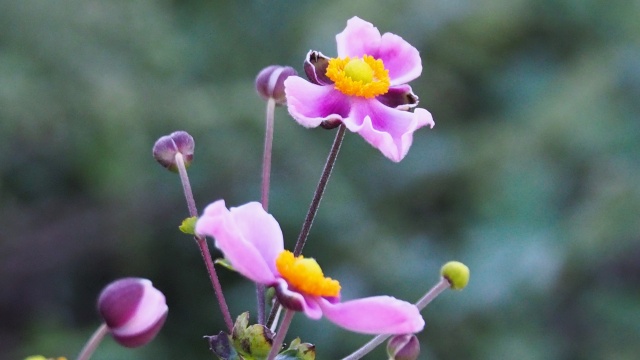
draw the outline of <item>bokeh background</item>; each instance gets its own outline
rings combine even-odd
[[[437,280],[439,267],[451,258],[465,262],[473,270],[470,285],[462,292],[447,291],[423,312],[427,325],[420,335],[423,359],[636,359],[640,351],[640,64],[640,1],[553,0],[263,1],[65,1],[7,0],[0,2],[0,359],[21,359],[30,354],[74,357],[99,323],[94,303],[103,285],[124,275],[147,277],[166,294],[171,309],[166,325],[155,341],[141,349],[125,350],[107,338],[93,359],[213,359],[202,336],[218,333],[224,326],[195,243],[176,229],[187,213],[177,176],[162,169],[150,155],[156,138],[182,128],[196,139],[196,155],[189,173],[199,207],[222,197],[232,206],[259,199],[265,104],[256,94],[252,83],[259,70],[270,64],[291,64],[301,73],[303,57],[310,48],[335,56],[335,36],[354,14],[374,23],[381,31],[399,34],[420,50],[424,67],[422,77],[411,83],[423,106],[433,113],[437,127],[416,132],[409,156],[395,165],[355,135],[348,133],[305,252],[319,261],[327,274],[342,281],[344,299],[387,293],[414,302]],[[277,109],[270,210],[282,225],[288,248],[293,246],[335,132],[303,129],[281,108]],[[341,330],[330,323],[296,316],[289,334],[317,344],[319,360],[341,358],[370,338]],[[221,280],[234,316],[248,309],[255,315],[253,284],[221,268]],[[382,349],[366,359],[385,359]]]

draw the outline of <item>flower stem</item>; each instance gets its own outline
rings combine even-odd
[[[426,293],[415,305],[420,310],[424,309],[427,305],[445,290],[449,288],[450,286],[449,282],[443,277],[441,277],[439,282]]]
[[[272,149],[274,126],[274,121],[275,99],[269,98],[267,102],[266,115],[266,123],[265,136],[262,173],[261,199],[261,203],[264,210],[268,212],[269,198]],[[257,319],[259,324],[265,324],[265,306],[265,286],[262,284],[256,284],[257,312]]]
[[[193,217],[198,215],[196,206],[191,187],[183,157],[181,153],[177,152],[175,156],[176,163],[179,173],[182,185],[190,216]]]
[[[205,237],[196,234],[194,237],[202,255],[208,274],[222,313],[224,320],[229,332],[231,332],[233,328],[233,322],[231,318],[230,312],[223,293]],[[177,153],[175,157],[176,162],[179,172],[190,216],[193,217],[198,215],[196,206],[182,154]]]
[[[272,344],[272,347],[268,356],[267,360],[273,360],[279,352],[281,348],[295,312],[291,310],[287,309],[283,317],[280,328],[278,330]]]
[[[100,325],[87,342],[81,351],[76,360],[88,360],[101,342],[104,337],[109,331],[108,326],[104,323]]]
[[[294,249],[294,255],[299,257],[305,244],[310,230],[318,209],[321,200],[333,168],[343,140],[344,138],[346,128],[344,125],[340,125],[332,146],[321,176],[305,219]]]
[[[392,335],[388,334],[382,334],[376,336],[356,351],[341,360],[356,360],[360,359],[370,352],[385,341]],[[449,288],[450,284],[445,278],[441,277],[440,281],[434,286],[421,298],[415,303],[416,307],[420,310],[424,309],[429,303],[445,290]]]
[[[263,158],[262,178],[261,199],[261,203],[264,210],[268,211],[270,180],[272,149],[274,126],[274,120],[275,100],[270,97],[267,103],[266,118],[266,123],[265,138]]]
[[[320,203],[332,171],[343,140],[345,135],[346,129],[345,125],[340,125],[331,148],[322,173],[309,208],[301,230],[294,248],[294,255],[299,257],[305,244]],[[276,314],[280,306],[276,298],[265,326],[270,327],[274,320]]]

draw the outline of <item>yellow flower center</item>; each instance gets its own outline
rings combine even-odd
[[[372,58],[374,57],[366,55],[361,58],[356,58],[350,59],[349,57],[341,58],[331,58],[327,67],[326,74],[334,83],[335,88],[346,95],[370,98],[384,94],[389,90],[390,82],[388,71],[384,67],[382,60]]]
[[[327,277],[325,278],[321,268],[315,260],[311,258],[305,258],[302,256],[295,257],[292,252],[285,250],[276,258],[276,267],[282,277],[292,286],[303,293],[316,296],[325,296],[334,297],[338,296],[341,288],[339,282]]]

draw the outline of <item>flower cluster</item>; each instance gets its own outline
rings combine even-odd
[[[407,83],[421,75],[422,67],[419,51],[399,36],[388,33],[382,34],[370,23],[355,17],[348,21],[345,29],[337,35],[337,57],[330,58],[317,51],[309,51],[304,60],[305,80],[291,67],[268,66],[257,75],[255,82],[257,93],[267,101],[266,129],[262,176],[261,201],[228,208],[224,200],[217,200],[208,205],[199,217],[186,169],[193,161],[195,142],[192,136],[181,130],[158,139],[153,148],[153,157],[165,168],[179,173],[190,215],[179,228],[182,232],[192,235],[203,257],[227,330],[207,337],[212,352],[221,359],[315,359],[315,346],[295,338],[285,350],[282,345],[294,314],[301,313],[314,320],[325,318],[346,330],[378,336],[344,359],[358,360],[389,338],[387,352],[390,360],[416,360],[421,347],[415,334],[423,330],[426,323],[419,312],[445,289],[462,289],[468,284],[469,270],[463,263],[449,262],[442,267],[440,281],[414,304],[385,295],[342,301],[341,292],[344,284],[326,275],[315,259],[303,256],[302,251],[334,165],[346,130],[357,133],[390,160],[398,163],[407,155],[413,140],[413,133],[421,127],[435,125],[428,110],[418,108],[418,98]],[[320,180],[293,252],[286,250],[281,227],[268,210],[274,107],[285,106],[295,121],[308,128],[338,129]],[[79,360],[87,360],[104,335],[110,333],[116,342],[125,347],[144,346],[157,335],[166,320],[168,309],[164,295],[145,279],[125,277],[106,286],[98,298],[98,309],[104,321],[80,354]],[[257,323],[249,324],[249,312],[242,313],[233,323],[205,237],[210,237],[225,258],[215,261],[256,283],[257,303]],[[273,294],[273,301],[267,294],[267,290]]]

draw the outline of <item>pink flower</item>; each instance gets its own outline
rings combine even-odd
[[[260,203],[252,202],[236,208],[227,209],[223,199],[209,205],[196,225],[196,233],[214,237],[216,246],[223,252],[226,258],[238,272],[255,282],[274,287],[279,301],[288,309],[304,312],[309,318],[318,319],[323,315],[338,325],[352,331],[370,334],[399,334],[420,332],[424,326],[424,321],[415,305],[387,296],[380,296],[364,298],[340,303],[340,284],[335,280],[325,277],[320,267],[314,259],[293,256],[291,252],[284,250],[282,231],[273,216],[264,211]]]
[[[345,30],[336,36],[338,51],[338,58],[329,58],[316,51],[310,51],[305,62],[305,71],[311,83],[297,76],[290,76],[285,82],[285,92],[287,97],[288,109],[292,117],[305,127],[334,127],[342,123],[351,131],[358,133],[369,143],[380,150],[386,157],[396,162],[402,160],[410,148],[414,131],[426,125],[433,127],[434,123],[430,113],[426,109],[416,108],[418,98],[406,83],[418,77],[422,70],[421,60],[417,49],[398,36],[390,33],[381,34],[374,25],[354,16],[347,23]]]

